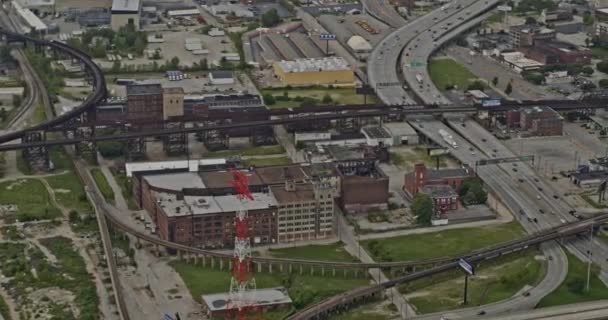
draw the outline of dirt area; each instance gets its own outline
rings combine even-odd
[[[425,163],[430,168],[435,168],[437,163],[435,159],[430,157],[427,153],[424,145],[408,146],[405,145],[401,146],[395,146],[390,148],[391,158],[391,163],[399,168],[404,170],[404,174],[412,171],[415,164],[418,163]],[[460,167],[456,160],[448,156],[439,158],[439,168],[456,168]]]
[[[32,301],[36,301],[36,305],[35,307],[38,311],[34,314],[49,314],[51,302],[55,304],[63,305],[67,305],[75,316],[78,318],[79,314],[79,310],[74,304],[74,293],[55,287],[51,288],[47,288],[41,289],[34,291],[28,295],[28,299]]]

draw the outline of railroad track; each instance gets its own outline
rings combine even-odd
[[[379,294],[386,289],[409,282],[458,268],[459,264],[456,260],[448,263],[431,268],[416,272],[378,284],[354,289],[329,298],[303,309],[289,317],[288,320],[324,319],[333,313],[337,313],[356,305],[357,303]],[[473,264],[480,261],[494,258],[528,248],[535,245],[584,232],[588,232],[590,225],[599,225],[604,222],[608,221],[608,214],[603,214],[596,217],[564,225],[528,236],[518,240],[504,243],[493,248],[487,249],[472,255],[465,255],[460,257]]]

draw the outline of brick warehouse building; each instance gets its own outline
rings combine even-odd
[[[426,186],[437,185],[447,185],[451,186],[453,190],[458,190],[465,179],[476,175],[471,168],[446,169],[438,170],[428,169],[424,164],[420,163],[414,166],[414,171],[406,174],[405,176],[403,190],[413,195],[414,195],[421,191],[422,188]]]
[[[168,166],[163,170],[155,170],[131,172],[133,183],[133,193],[139,206],[149,213],[150,224],[156,225],[160,238],[184,244],[205,247],[215,247],[230,246],[232,242],[231,224],[238,205],[233,195],[235,191],[230,183],[231,175],[223,168],[199,171],[193,167],[176,170],[174,166]],[[255,195],[256,201],[249,210],[254,226],[251,230],[253,243],[263,243],[284,242],[305,239],[321,239],[333,236],[334,214],[336,204],[341,204],[341,187],[344,182],[339,174],[338,165],[333,163],[301,164],[253,168],[243,171],[248,176],[251,190]],[[347,206],[363,206],[369,203],[386,207],[386,203],[378,204],[379,199],[388,199],[388,188],[383,195],[381,191],[363,193],[358,197],[348,196]],[[350,185],[347,181],[344,195],[353,195],[360,186]],[[365,177],[369,181],[373,181],[373,177]],[[294,187],[287,187],[287,181]]]
[[[554,110],[548,107],[534,107],[534,108],[522,110],[520,117],[520,125],[521,129],[528,132],[529,134],[537,136],[551,136],[562,135],[563,131],[563,120],[559,114]]]
[[[344,210],[348,212],[365,212],[370,209],[375,208],[384,210],[388,208],[389,190],[389,179],[379,168],[374,161],[362,161],[354,161],[342,162],[337,165],[338,173],[341,183],[341,204]]]
[[[131,120],[163,120],[163,90],[161,84],[145,84],[143,85],[127,85],[126,89],[127,93],[127,118]]]

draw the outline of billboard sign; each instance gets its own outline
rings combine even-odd
[[[504,12],[508,12],[512,11],[512,7],[510,6],[504,5],[502,5],[497,7],[498,10]]]
[[[321,34],[320,35],[320,39],[323,40],[334,40],[336,39],[336,35],[334,34],[327,33],[323,33]]]
[[[436,157],[443,156],[449,154],[449,150],[447,149],[433,149],[429,151],[429,156],[432,157]]]
[[[485,107],[496,107],[501,105],[501,103],[500,99],[488,99],[482,101],[482,106]]]
[[[474,271],[473,266],[461,258],[458,262],[459,265],[464,271],[470,275],[473,275]]]

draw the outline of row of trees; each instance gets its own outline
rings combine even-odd
[[[121,28],[117,31],[108,28],[94,29],[89,29],[83,33],[82,37],[78,38],[72,38],[67,41],[68,45],[78,48],[86,52],[96,58],[104,58],[109,50],[113,50],[119,53],[125,54],[129,53],[139,55],[143,54],[147,44],[147,37],[145,32],[135,30],[134,26],[128,25]]]

